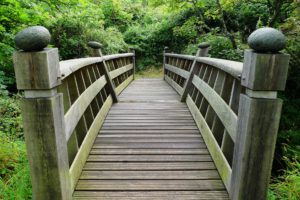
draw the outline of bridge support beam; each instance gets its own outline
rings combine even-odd
[[[251,50],[245,50],[244,64],[241,83],[246,89],[246,94],[241,94],[238,115],[237,135],[236,144],[234,150],[230,195],[233,200],[266,200],[268,185],[270,178],[273,158],[280,118],[282,104],[282,100],[278,99],[276,93],[280,90],[284,90],[287,74],[289,56],[284,54],[258,53]]]
[[[25,90],[25,96],[22,102],[22,113],[27,151],[30,167],[33,191],[33,199],[37,199],[50,200],[54,199],[61,200],[67,200],[71,199],[71,193],[70,189],[68,155],[64,127],[64,110],[62,94],[57,93],[57,88],[60,84],[60,79],[58,49],[46,49],[41,51],[31,52],[27,52],[21,51],[14,53],[14,64],[17,82],[17,86],[19,90]]]

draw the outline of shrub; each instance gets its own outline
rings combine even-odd
[[[214,35],[210,34],[205,34],[207,35],[202,35],[198,40],[196,44],[192,43],[191,43],[184,49],[184,53],[194,55],[196,52],[198,48],[198,44],[202,42],[207,42],[211,45],[209,53],[211,57],[238,61],[242,61],[243,59],[243,51],[238,49],[234,49],[229,39],[223,36]]]
[[[4,135],[12,139],[24,138],[23,137],[23,130],[21,114],[19,102],[19,98],[17,95],[10,98],[6,95],[2,95],[0,98],[0,134]]]

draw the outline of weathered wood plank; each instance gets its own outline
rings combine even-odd
[[[224,186],[221,180],[204,180],[206,181],[200,180],[79,180],[76,189],[85,191],[89,190],[104,191],[108,190],[113,191],[125,191],[123,190],[132,191],[140,190],[145,191],[149,191],[153,190],[157,191],[192,190],[225,190]]]
[[[180,86],[174,81],[169,77],[167,76],[165,76],[165,80],[177,91],[177,93],[181,95],[183,91],[183,88]]]
[[[190,73],[189,72],[178,67],[172,66],[174,65],[165,64],[165,69],[166,69],[180,76],[181,77],[185,78],[186,79],[188,78]]]
[[[234,141],[236,140],[236,134],[237,118],[236,114],[232,111],[230,107],[209,85],[196,76],[194,76],[193,81],[193,83],[202,94],[207,100],[221,120],[225,127],[228,132]]]
[[[229,200],[228,195],[226,191],[171,191],[173,192],[165,191],[138,191],[140,192],[133,191],[119,192],[113,191],[115,192],[87,191],[76,191],[74,194],[74,199],[77,200],[77,199],[84,200],[82,199],[88,200],[95,199],[100,200],[98,199],[105,200],[120,200],[118,199],[127,200],[182,200]]]
[[[112,104],[112,100],[111,96],[109,96],[103,105],[99,112],[95,118],[95,119],[87,133],[85,138],[71,166],[69,171],[71,182],[71,191],[74,191],[75,186],[89,153],[92,147],[94,141],[99,131],[110,108]]]
[[[187,104],[194,118],[203,137],[207,145],[209,151],[214,161],[222,179],[228,191],[230,189],[231,173],[231,169],[219,146],[212,133],[204,118],[201,114],[193,101],[189,95],[187,97]]]
[[[119,95],[130,83],[133,79],[133,75],[130,76],[123,82],[117,87],[115,89],[117,95]]]
[[[93,148],[90,153],[90,155],[205,155],[209,154],[208,150],[203,148],[204,149],[188,149],[190,148],[184,149],[167,149],[163,148],[159,149],[145,149],[147,148],[134,149],[130,148],[126,149],[101,149]]]
[[[119,143],[113,142],[115,143],[106,143],[96,144],[95,143],[94,148],[110,148],[114,149],[131,148],[155,148],[153,149],[162,148],[167,148],[171,149],[182,148],[206,148],[206,146],[204,143],[194,142],[177,142],[170,143],[160,142],[154,143],[156,142],[150,143],[142,143],[130,142],[132,143],[126,142],[117,142]]]
[[[75,128],[78,122],[85,111],[95,97],[99,92],[105,85],[106,81],[104,76],[101,77],[101,78],[96,81],[83,92],[79,97],[72,105],[68,111],[65,115],[65,122],[66,126],[65,127],[66,139],[68,140],[70,136]]]
[[[199,162],[206,161],[204,162],[212,161],[211,156],[209,155],[141,155],[94,155],[90,155],[87,161],[92,162],[183,162],[181,161],[190,162]]]
[[[117,170],[115,171],[122,170],[174,170],[199,170],[210,169],[215,170],[216,168],[213,162],[157,162],[153,163],[143,162],[123,162],[125,163],[119,162],[87,162],[85,166],[84,165],[84,170]]]
[[[132,69],[133,69],[133,65],[131,64],[127,65],[124,66],[109,72],[112,79],[113,79],[121,75],[122,74],[123,74]]]
[[[142,180],[146,179],[155,180],[172,180],[176,179],[185,180],[207,180],[220,179],[218,172],[215,170],[202,170],[182,171],[178,170],[174,171],[166,171],[162,170],[164,171],[83,171],[81,176],[80,179],[83,180]]]

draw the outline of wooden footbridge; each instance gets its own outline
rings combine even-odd
[[[164,49],[164,77],[160,79],[134,79],[135,53],[127,53],[103,56],[99,44],[90,42],[93,57],[59,61],[58,49],[32,49],[25,51],[19,51],[14,54],[15,69],[18,89],[25,91],[22,103],[22,111],[28,156],[30,162],[33,191],[33,199],[54,200],[77,199],[168,200],[224,199],[253,200],[266,199],[267,186],[269,181],[282,103],[277,97],[277,91],[284,89],[286,80],[289,56],[285,54],[261,52],[250,50],[245,51],[244,63],[206,57],[210,46],[202,43],[195,56],[168,53]]]

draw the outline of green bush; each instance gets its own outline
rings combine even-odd
[[[14,139],[23,138],[23,128],[21,114],[19,102],[19,98],[17,95],[10,98],[4,94],[3,96],[3,93],[0,97],[0,134],[5,135],[10,138]]]
[[[198,44],[202,42],[207,42],[211,44],[209,54],[211,57],[225,59],[238,61],[242,61],[243,59],[243,50],[233,48],[231,43],[229,39],[223,36],[214,35],[210,34],[205,34],[207,35],[204,35],[198,39],[196,45],[195,43],[191,43],[185,48],[183,52],[187,54],[192,54],[193,56],[196,52],[198,48]]]
[[[59,52],[60,58],[64,60],[67,59],[75,58],[79,57],[83,57],[88,54],[87,53],[87,41],[85,35],[85,27],[83,23],[83,22],[76,18],[68,17],[62,17],[64,18],[60,18],[49,27],[52,37],[52,41],[55,47],[59,48]]]
[[[282,175],[273,179],[272,182],[269,187],[268,199],[271,200],[296,200],[300,199],[300,163],[296,160],[298,159],[290,159],[287,157],[282,157],[285,162],[287,166],[286,170],[284,170]]]

